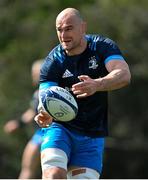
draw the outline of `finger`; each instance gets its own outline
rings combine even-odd
[[[88,94],[86,93],[82,93],[84,94],[79,94],[75,97],[80,98],[84,98],[88,96]]]
[[[34,117],[35,122],[40,126],[44,123],[43,122],[41,118],[40,119],[39,115],[38,115]]]
[[[50,125],[51,124],[44,123],[40,126],[45,127],[49,127]]]
[[[38,116],[37,114],[34,118],[34,121],[37,121],[38,120]]]
[[[40,123],[38,119],[38,115],[34,117],[34,121],[40,126]]]
[[[48,119],[52,119],[52,116],[48,113],[45,111],[40,110],[42,111],[39,113],[41,113],[41,117]]]
[[[77,90],[73,91],[73,94],[78,95],[78,94],[82,94],[83,92],[80,90]]]
[[[42,127],[49,127],[51,125],[52,121],[53,120],[48,120],[50,119],[47,120],[43,122],[42,122],[41,126],[42,124]]]
[[[40,124],[37,120],[36,122],[40,128],[41,126],[42,128],[42,124]]]
[[[49,124],[43,122],[38,120],[38,121],[35,122],[40,126],[38,127],[44,128],[45,127],[49,127]]]
[[[40,110],[40,114],[43,115],[48,115],[48,113],[46,111],[42,110]]]
[[[84,86],[84,83],[83,82],[79,82],[77,83],[72,85],[72,89],[75,88],[79,88]]]
[[[90,79],[90,77],[86,75],[81,75],[77,77],[79,78],[78,79],[81,81],[85,81],[89,79]]]
[[[86,91],[87,85],[87,83],[85,82],[81,82],[76,84],[75,83],[72,87],[72,89],[73,93],[75,91],[82,91],[80,92],[85,91]]]
[[[34,120],[35,120],[37,124],[41,127],[49,127],[52,122],[53,118],[48,115],[47,119],[45,116],[41,116],[41,112],[39,115],[35,116]]]
[[[49,115],[48,114],[44,114],[40,112],[37,116],[36,115],[34,119],[38,121],[40,120],[44,122],[46,118],[47,120],[49,117]]]

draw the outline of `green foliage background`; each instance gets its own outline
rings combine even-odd
[[[17,178],[20,169],[21,159],[21,155],[24,147],[33,130],[29,127],[22,131],[17,132],[15,135],[6,135],[3,130],[4,123],[10,119],[20,116],[23,111],[28,107],[28,103],[32,95],[34,89],[31,83],[30,72],[32,63],[37,59],[44,58],[48,53],[58,42],[55,30],[55,19],[57,14],[63,9],[67,7],[75,7],[81,11],[88,24],[88,33],[95,33],[107,36],[116,41],[123,53],[130,67],[132,75],[132,81],[130,86],[123,89],[111,92],[109,96],[110,109],[109,111],[110,125],[110,136],[107,140],[104,161],[104,166],[102,178],[147,178],[146,165],[148,158],[148,145],[147,141],[148,137],[148,112],[147,108],[148,90],[148,73],[147,69],[148,65],[147,57],[148,43],[148,1],[146,0],[86,0],[33,0],[1,0],[0,4],[0,91],[0,142],[1,146],[0,151],[0,159],[1,165],[0,178]]]

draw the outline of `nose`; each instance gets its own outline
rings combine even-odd
[[[61,33],[61,37],[63,40],[66,36],[66,32],[63,30]]]

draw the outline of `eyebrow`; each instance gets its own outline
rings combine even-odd
[[[74,27],[72,26],[74,25],[66,25],[66,26],[62,28],[65,28]],[[60,26],[56,26],[56,29],[60,29],[61,27]]]

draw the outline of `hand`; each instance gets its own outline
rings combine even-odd
[[[77,95],[77,98],[83,98],[89,96],[93,94],[97,91],[97,83],[93,78],[92,80],[89,76],[85,75],[82,75],[77,78],[79,78],[81,82],[77,83],[72,86],[72,90],[75,95]]]
[[[46,112],[42,110],[41,110],[38,115],[36,115],[34,119],[36,122],[40,127],[44,127],[44,128],[49,126],[52,122],[53,118]]]

